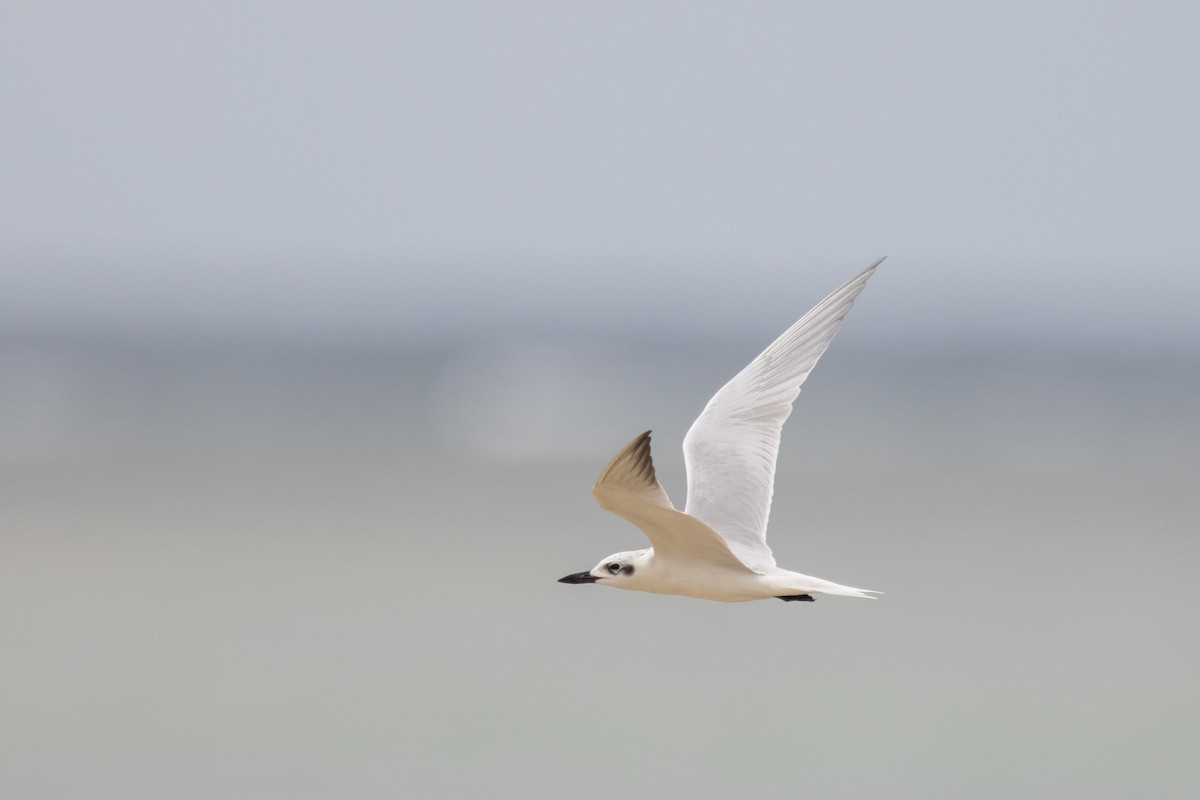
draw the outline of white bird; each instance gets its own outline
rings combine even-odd
[[[870,592],[779,568],[765,539],[782,426],[789,415],[800,388],[836,334],[858,295],[883,259],[879,260],[831,293],[777,339],[712,397],[685,437],[683,445],[687,475],[687,503],[684,512],[676,509],[657,480],[651,457],[649,430],[630,442],[604,469],[592,490],[601,507],[630,521],[645,533],[653,547],[610,555],[591,570],[566,576],[559,582],[574,584],[592,583],[624,589],[729,602],[776,598],[788,601],[812,601],[814,593],[870,598]]]

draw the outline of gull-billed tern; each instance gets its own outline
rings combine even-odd
[[[776,598],[788,601],[811,601],[815,593],[870,598],[870,592],[779,568],[765,539],[782,426],[789,415],[800,388],[836,334],[858,295],[883,259],[879,260],[831,293],[777,339],[712,397],[683,440],[687,477],[687,503],[684,512],[676,509],[657,480],[651,457],[649,430],[632,441],[606,466],[592,490],[601,507],[630,521],[645,533],[653,547],[609,555],[591,570],[562,577],[560,583],[601,585],[624,589],[729,602]]]

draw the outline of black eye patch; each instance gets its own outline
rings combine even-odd
[[[627,565],[620,569],[623,574],[630,575],[634,573],[634,567],[631,565]]]

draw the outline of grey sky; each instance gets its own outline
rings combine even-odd
[[[1196,232],[1200,211],[1200,4],[1140,2],[478,2],[6,1],[0,14],[0,572],[0,797],[166,798],[491,797],[737,797],[1036,798],[1195,797],[1200,699],[1197,607],[1200,342]],[[605,461],[638,432],[653,428],[657,474],[678,504],[686,498],[681,438],[713,392],[829,290],[887,254],[785,428],[769,534],[781,564],[887,593],[880,602],[722,604],[564,587],[554,579],[646,540],[588,493]]]
[[[409,337],[457,330],[689,329],[728,310],[733,328],[771,314],[771,330],[880,254],[892,258],[875,291],[891,294],[864,333],[984,339],[1050,337],[1200,344],[1195,230],[1200,208],[1195,34],[1200,14],[1190,3],[584,3],[67,3],[10,4],[1,27],[0,219],[6,329],[66,324],[101,330],[255,331]]]

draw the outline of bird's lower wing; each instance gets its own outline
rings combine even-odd
[[[650,452],[650,432],[647,431],[628,444],[605,468],[592,491],[601,507],[626,519],[641,529],[651,541],[657,557],[676,562],[699,562],[711,565],[720,565],[739,570],[755,572],[736,556],[724,539],[706,524],[695,517],[675,509],[656,478]]]
[[[776,563],[765,540],[782,425],[789,415],[800,388],[836,334],[851,307],[882,258],[822,300],[714,395],[685,437],[684,449],[688,486],[686,512],[707,524],[725,539],[734,553],[756,570]]]

